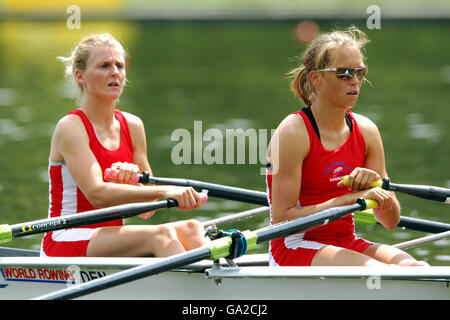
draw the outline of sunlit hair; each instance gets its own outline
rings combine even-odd
[[[68,57],[57,57],[57,59],[63,62],[65,66],[65,76],[70,79],[73,84],[78,88],[78,101],[80,104],[83,97],[83,91],[84,89],[82,85],[76,81],[75,75],[75,71],[79,70],[83,71],[86,70],[87,62],[90,56],[91,50],[96,47],[100,47],[105,46],[117,49],[122,52],[125,60],[128,56],[126,51],[118,40],[116,40],[110,33],[102,33],[88,36],[82,39],[76,47]],[[126,80],[124,84],[125,86]]]
[[[369,41],[365,33],[354,26],[352,26],[347,29],[342,31],[334,31],[324,34],[320,34],[310,42],[303,54],[301,60],[302,65],[290,71],[288,75],[293,77],[290,86],[291,90],[309,107],[314,99],[315,90],[309,75],[311,71],[323,69],[330,66],[332,54],[336,49],[349,45],[356,47],[360,50],[363,61],[365,60],[364,53],[364,47]]]

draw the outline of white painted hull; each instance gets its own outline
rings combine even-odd
[[[233,268],[226,266],[215,268],[211,261],[203,261],[188,266],[182,270],[170,271],[81,297],[85,299],[134,299],[209,300],[259,300],[348,299],[417,299],[446,300],[450,299],[450,267],[388,267],[380,268],[358,267],[267,267],[267,255],[247,255],[235,260],[239,266]],[[0,299],[31,299],[72,285],[76,282],[84,282],[136,266],[160,260],[153,258],[47,258],[25,257],[0,257]]]

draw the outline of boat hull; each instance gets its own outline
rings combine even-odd
[[[231,267],[223,263],[219,267],[208,260],[189,265],[181,269],[173,270],[87,295],[80,299],[103,299],[208,300],[279,300],[376,299],[416,299],[445,300],[450,299],[450,267],[390,267],[380,268],[358,267],[267,267],[267,255],[248,255],[235,260],[238,266]],[[80,283],[89,281],[144,264],[153,263],[161,259],[149,258],[47,258],[25,257],[0,258],[0,299],[30,299]]]

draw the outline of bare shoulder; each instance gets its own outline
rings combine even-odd
[[[63,137],[67,135],[72,137],[74,136],[79,137],[79,135],[83,135],[87,136],[86,130],[84,129],[84,125],[82,121],[77,115],[69,114],[60,119],[57,124],[55,128],[53,136],[54,138]]]
[[[127,121],[128,125],[131,126],[138,127],[142,127],[144,126],[143,122],[141,118],[133,114],[126,112],[122,111],[122,113]]]
[[[305,124],[302,117],[296,114],[290,114],[282,120],[280,124],[277,129],[279,132],[280,136],[290,137],[295,138],[308,138],[308,132]]]
[[[122,112],[122,113],[127,121],[127,122],[133,141],[137,141],[143,138],[142,136],[145,136],[145,133],[144,124],[141,118],[137,116],[127,112]]]
[[[78,116],[69,114],[65,116],[58,121],[54,130],[51,141],[50,154],[50,159],[53,161],[60,161],[65,160],[64,154],[71,150],[78,150],[84,146],[89,146],[89,137],[85,129],[82,120]]]
[[[121,111],[127,121],[129,130],[133,145],[135,151],[138,155],[135,154],[134,158],[139,157],[139,155],[145,155],[146,159],[146,134],[143,121],[137,116],[127,112]]]
[[[369,154],[373,153],[374,150],[382,152],[383,148],[383,144],[381,136],[377,126],[373,121],[366,117],[362,115],[353,113],[353,115],[363,136],[366,146],[366,153]]]
[[[268,150],[268,156],[270,159],[271,153],[271,149],[277,146],[282,155],[285,153],[291,155],[291,158],[295,156],[304,157],[309,153],[309,138],[308,131],[302,117],[296,114],[290,114],[283,119],[277,128],[272,138],[270,147]]]
[[[372,120],[367,117],[360,114],[354,113],[352,113],[353,116],[358,125],[359,129],[360,129],[364,136],[369,135],[378,135],[379,131],[377,126]]]

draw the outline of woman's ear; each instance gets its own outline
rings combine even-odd
[[[78,69],[76,70],[75,71],[75,79],[80,85],[84,86],[85,82],[84,76],[82,71]]]
[[[309,75],[311,83],[315,88],[319,88],[320,86],[320,76],[318,71],[313,70],[311,71],[310,71]]]

